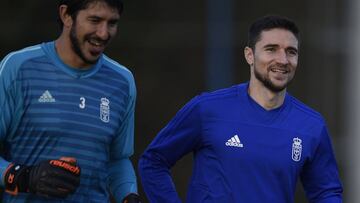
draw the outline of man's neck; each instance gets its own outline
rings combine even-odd
[[[74,68],[81,69],[85,69],[89,67],[90,65],[83,62],[83,61],[73,50],[71,46],[71,43],[69,38],[64,37],[64,34],[62,34],[55,42],[55,48],[57,53],[62,61],[69,66]]]
[[[266,110],[271,110],[280,107],[284,102],[285,97],[286,93],[286,89],[283,90],[279,92],[274,92],[270,90],[261,83],[257,81],[257,83],[255,82],[250,81],[248,92],[251,98],[255,101]]]

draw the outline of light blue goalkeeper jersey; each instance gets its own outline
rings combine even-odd
[[[151,203],[181,203],[170,175],[170,168],[182,157],[186,154],[192,152],[194,156],[193,171],[187,194],[186,203],[292,203],[298,178],[300,177],[310,203],[342,203],[342,186],[339,179],[336,163],[325,123],[321,115],[287,94],[283,106],[268,111],[255,102],[248,94],[248,84],[242,84],[233,87],[198,96],[184,106],[152,142],[142,156],[139,162],[139,170],[145,192]]]
[[[81,179],[80,186],[76,192],[65,199],[51,199],[25,193],[14,196],[4,193],[3,202],[98,202],[109,202],[110,191],[119,202],[126,194],[137,191],[135,172],[129,159],[133,152],[134,128],[134,110],[136,95],[135,83],[131,72],[121,65],[103,55],[93,67],[87,70],[82,70],[71,68],[62,62],[56,52],[54,42],[48,42],[11,53],[4,58],[0,65],[0,138],[4,148],[4,153],[0,161],[0,171],[2,175],[9,162],[32,165],[47,159],[57,159],[61,157],[75,157],[81,169]]]

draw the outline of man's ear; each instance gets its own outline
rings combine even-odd
[[[247,46],[248,47],[245,47],[244,51],[244,55],[247,62],[250,66],[254,64],[254,53],[252,49],[253,48],[251,48]]]
[[[67,12],[68,7],[65,5],[61,5],[59,8],[59,14],[60,18],[63,23],[64,28],[68,27],[68,28],[72,26],[73,22],[73,19],[72,18]]]

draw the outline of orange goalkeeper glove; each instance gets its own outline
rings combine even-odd
[[[10,164],[6,171],[4,175],[5,185],[5,191],[11,194],[15,195],[19,192],[30,192],[42,196],[64,198],[71,194],[75,192],[80,183],[80,167],[75,164],[77,163],[63,160],[47,160],[35,165],[31,166],[27,166],[19,164]]]

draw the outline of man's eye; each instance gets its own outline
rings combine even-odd
[[[92,23],[97,23],[101,20],[94,18],[92,18],[88,20]]]
[[[266,47],[265,51],[271,52],[275,51],[275,48],[271,47],[267,48]]]
[[[109,24],[110,27],[116,27],[118,23],[117,21],[110,21]]]
[[[290,55],[295,56],[299,53],[295,50],[289,50],[288,53]]]

